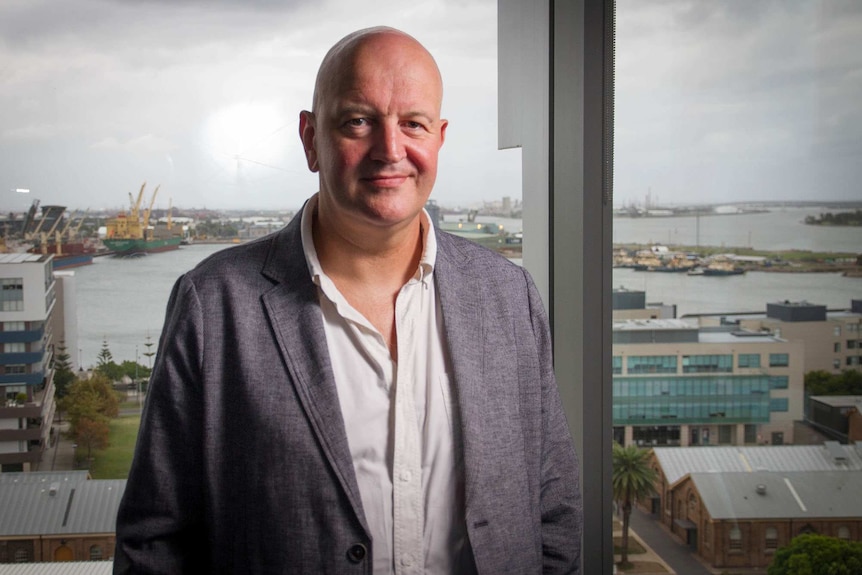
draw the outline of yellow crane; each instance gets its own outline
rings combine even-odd
[[[157,185],[154,191],[149,204],[144,214],[142,224],[144,229],[148,228],[150,215],[158,192],[161,185]]]
[[[136,219],[138,219],[139,215],[139,211],[142,200],[146,182],[144,182],[141,187],[138,194],[131,211],[129,217]]]
[[[77,236],[84,222],[89,211],[89,207],[81,217],[77,224],[72,230],[69,235],[70,237]]]

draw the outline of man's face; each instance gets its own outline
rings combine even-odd
[[[444,139],[447,122],[439,118],[442,89],[436,66],[424,50],[408,39],[393,35],[384,35],[367,40],[344,65],[336,66],[337,76],[323,83],[318,108],[314,115],[302,113],[300,129],[310,168],[320,173],[320,208],[343,222],[385,227],[408,223],[414,220],[428,199],[436,178],[438,153]]]

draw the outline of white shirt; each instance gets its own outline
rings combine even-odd
[[[312,223],[317,204],[317,194],[308,201],[302,216],[302,243],[310,273],[318,289],[328,350],[366,520],[371,531],[374,574],[453,573],[475,573],[475,569],[466,530],[463,462],[458,415],[440,307],[432,277],[436,256],[436,237],[428,215],[423,212],[424,249],[417,271],[400,291],[396,299],[395,315],[398,358],[394,362],[384,338],[342,295],[321,268],[313,242]]]

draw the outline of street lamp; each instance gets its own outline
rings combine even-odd
[[[136,343],[135,348],[135,381],[136,391],[138,398],[139,408],[142,412],[141,388],[139,376],[138,371],[138,361],[139,357],[138,352],[138,346]]]

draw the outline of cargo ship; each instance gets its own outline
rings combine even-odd
[[[105,236],[102,241],[108,250],[116,256],[128,256],[166,251],[178,249],[183,238],[180,234],[174,234],[170,222],[165,226],[150,226],[149,221],[152,208],[160,186],[155,188],[147,208],[142,210],[141,205],[146,185],[144,181],[135,200],[130,193],[130,209],[107,221]]]
[[[34,244],[26,251],[34,254],[53,255],[53,269],[58,270],[92,264],[94,256],[99,253],[98,241],[92,239],[79,237],[78,234],[86,218],[86,213],[76,221],[74,216],[64,217],[66,206],[41,206],[42,214],[38,221],[31,219],[25,225],[24,236]]]

